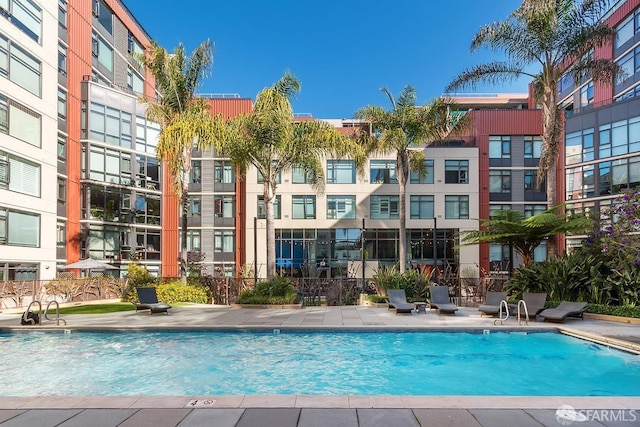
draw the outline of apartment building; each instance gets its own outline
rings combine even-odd
[[[57,98],[57,86],[46,83],[57,81],[58,11],[55,2],[37,3],[30,0],[2,0],[0,6],[0,280],[28,280],[56,273],[56,242],[57,196],[56,132],[58,119]]]
[[[615,28],[617,35],[614,42],[593,51],[595,57],[613,59],[620,65],[622,72],[613,84],[595,84],[590,79],[575,85],[570,66],[561,79],[559,89],[561,105],[565,110],[565,123],[564,194],[569,207],[579,212],[601,212],[622,190],[640,185],[640,0],[627,0],[617,2],[605,18],[610,26]],[[567,247],[579,245],[582,236],[567,237]]]
[[[2,0],[0,6],[0,51],[4,60],[0,62],[0,156],[0,273],[2,279],[49,279],[55,277],[59,266],[88,257],[109,261],[126,269],[126,263],[133,259],[147,265],[151,270],[160,274],[162,175],[154,153],[160,127],[146,121],[144,106],[137,101],[142,95],[153,99],[155,93],[153,80],[134,58],[151,39],[120,0],[65,0],[42,2],[31,0]]]

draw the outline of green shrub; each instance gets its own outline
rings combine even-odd
[[[170,304],[180,302],[200,303],[202,304],[207,303],[208,297],[206,290],[199,286],[196,286],[185,284],[179,281],[175,281],[159,285],[157,289],[158,300]]]
[[[610,315],[617,316],[636,318],[640,318],[640,307],[636,306],[613,306],[598,304],[589,304],[587,312],[589,313]]]
[[[299,301],[299,295],[296,289],[288,278],[284,277],[277,277],[271,280],[259,282],[252,288],[245,289],[240,294],[238,301],[241,304],[273,304],[278,305],[293,304]]]
[[[374,303],[385,303],[387,302],[387,298],[384,296],[379,295],[375,294],[371,294],[366,296],[366,300],[371,302]]]
[[[386,297],[388,289],[403,289],[409,302],[420,300],[424,300],[427,295],[428,289],[432,282],[432,273],[424,271],[411,269],[402,274],[398,271],[396,267],[387,267],[383,266],[377,272],[373,279],[376,290],[379,295]]]
[[[137,299],[137,295],[135,289],[138,287],[148,287],[156,285],[158,279],[149,274],[148,270],[143,266],[134,263],[128,264],[127,273],[128,283],[123,300],[126,301],[133,301]]]

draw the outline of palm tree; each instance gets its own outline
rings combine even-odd
[[[353,158],[360,172],[364,164],[364,150],[358,145],[356,140],[342,136],[335,128],[326,122],[316,120],[299,122],[294,122],[291,99],[300,89],[300,83],[290,72],[286,74],[272,86],[264,89],[257,95],[254,109],[251,113],[234,118],[228,124],[228,132],[227,137],[221,148],[222,154],[230,159],[237,169],[241,178],[245,175],[248,168],[252,165],[263,179],[263,192],[266,214],[267,240],[267,278],[272,279],[275,275],[275,236],[274,205],[277,189],[277,179],[280,174],[295,167],[300,168],[312,181],[313,188],[322,192],[325,178],[322,159],[327,156],[334,158]]]
[[[447,100],[437,99],[424,106],[417,106],[415,90],[412,86],[406,86],[396,100],[388,89],[384,87],[380,89],[388,98],[392,107],[390,111],[378,106],[367,106],[357,111],[355,116],[371,123],[374,136],[366,139],[368,152],[384,155],[395,154],[397,179],[399,187],[399,272],[404,274],[406,259],[407,247],[405,206],[406,188],[410,170],[417,172],[424,177],[426,173],[424,154],[421,145],[430,142],[443,140],[452,133],[463,129],[468,122],[465,115],[456,114],[454,104]]]
[[[162,126],[157,148],[157,157],[166,163],[173,183],[173,191],[180,197],[181,207],[180,276],[186,283],[187,267],[187,232],[188,188],[192,157],[193,145],[203,148],[212,144],[212,136],[209,131],[212,126],[210,119],[209,109],[204,100],[197,98],[195,92],[212,67],[213,61],[210,41],[206,40],[199,45],[190,56],[186,55],[184,46],[180,43],[171,54],[154,42],[144,57],[140,58],[144,64],[155,77],[157,89],[160,95],[158,102],[148,102],[147,117]]]
[[[592,57],[593,50],[614,38],[615,31],[600,19],[610,0],[525,0],[505,21],[498,21],[482,27],[472,40],[471,51],[486,47],[506,53],[506,61],[489,63],[475,66],[464,71],[453,79],[444,91],[450,92],[467,87],[473,88],[480,82],[495,84],[514,80],[522,76],[531,77],[535,101],[541,106],[543,121],[543,153],[539,164],[538,185],[546,178],[547,203],[549,208],[558,204],[556,189],[556,168],[562,124],[558,100],[558,83],[569,61],[574,61],[571,68],[576,85],[592,79],[596,82],[611,82],[619,67],[611,60]],[[552,238],[547,252],[551,255],[555,253],[554,240]],[[537,71],[528,71],[534,67]]]
[[[563,205],[559,205],[533,216],[526,218],[522,212],[511,210],[504,210],[496,211],[494,216],[487,220],[480,220],[481,226],[479,230],[461,231],[461,245],[465,246],[486,243],[492,243],[507,245],[521,255],[523,265],[527,266],[532,263],[535,249],[544,241],[551,237],[561,233],[576,233],[581,234],[591,229],[594,224],[593,220],[586,216],[566,215],[558,215],[563,209]]]

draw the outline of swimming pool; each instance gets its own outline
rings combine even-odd
[[[211,395],[254,394],[391,395],[473,395],[640,396],[640,356],[634,355],[556,333],[517,333],[493,332],[489,334],[456,332],[315,332],[277,330],[270,332],[89,332],[55,333],[45,332],[0,334],[1,396],[35,395]]]

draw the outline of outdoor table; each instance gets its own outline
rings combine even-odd
[[[426,315],[426,308],[427,304],[428,303],[419,301],[413,303],[415,307],[416,312],[419,313],[425,313]]]

